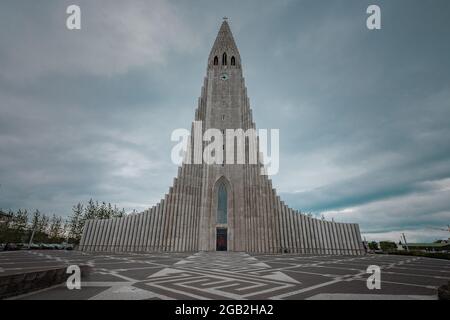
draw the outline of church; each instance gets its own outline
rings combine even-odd
[[[86,221],[79,247],[81,251],[100,252],[181,252],[210,251],[238,251],[252,253],[284,253],[338,255],[362,255],[364,251],[358,224],[340,223],[316,219],[291,208],[281,200],[267,175],[261,175],[261,163],[227,164],[208,164],[194,161],[195,154],[188,153],[189,161],[185,161],[178,169],[178,174],[168,192],[160,202],[146,211],[119,218]],[[202,122],[202,130],[213,128],[223,131],[227,129],[255,129],[243,75],[241,58],[226,18],[221,26],[209,56],[206,74],[195,114],[195,123]],[[192,129],[188,148],[192,149],[196,132]],[[245,151],[248,160],[250,149],[246,144]],[[256,153],[259,157],[259,148]]]

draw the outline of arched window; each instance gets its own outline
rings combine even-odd
[[[222,60],[222,65],[227,65],[227,54],[225,53],[223,53]]]
[[[235,58],[236,57],[232,56],[231,61],[231,66],[235,66],[236,65]]]
[[[218,65],[218,64],[219,60],[218,62],[218,57],[216,56],[215,55],[213,65]]]
[[[217,224],[227,224],[227,192],[226,187],[224,183],[221,183],[218,189],[218,197],[217,218]]]

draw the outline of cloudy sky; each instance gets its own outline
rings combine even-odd
[[[67,216],[75,203],[91,198],[116,204],[129,210],[142,210],[158,202],[171,185],[178,168],[170,162],[170,133],[177,128],[190,128],[206,69],[207,57],[223,17],[227,15],[243,60],[244,73],[257,126],[261,128],[280,128],[280,172],[271,178],[283,199],[294,208],[338,221],[357,222],[368,240],[398,239],[403,231],[410,241],[426,241],[450,237],[449,232],[436,230],[450,224],[450,4],[449,0],[419,1],[414,0],[246,1],[113,1],[9,0],[0,2],[0,209],[29,208]],[[71,4],[79,4],[82,11],[82,31],[68,31],[65,26],[66,7]],[[365,26],[368,4],[378,4],[382,10],[382,31],[369,31]]]

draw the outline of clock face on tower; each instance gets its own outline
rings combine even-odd
[[[227,73],[223,73],[220,75],[220,79],[224,81],[228,80],[229,78],[229,77]]]

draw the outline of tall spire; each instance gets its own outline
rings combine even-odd
[[[214,59],[216,56],[220,60],[224,53],[229,57],[235,56],[236,61],[236,65],[239,66],[241,65],[239,52],[232,33],[230,27],[228,23],[228,18],[224,16],[223,21],[211,51],[208,64],[213,66]]]

